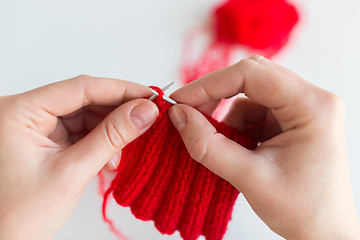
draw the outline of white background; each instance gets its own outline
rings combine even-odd
[[[83,74],[125,79],[145,84],[162,86],[171,81],[179,82],[178,71],[185,33],[195,27],[207,22],[209,18],[209,11],[219,0],[183,0],[179,1],[143,0],[70,0],[54,1],[0,0],[0,95],[8,95],[28,90],[52,82]],[[347,137],[350,167],[355,198],[358,209],[360,205],[360,157],[358,142],[360,131],[359,85],[360,55],[360,0],[306,0],[297,2],[303,17],[295,31],[290,44],[274,60],[293,70],[311,82],[335,93],[345,100],[347,111]],[[97,181],[93,181],[86,190],[77,208],[69,221],[57,236],[56,240],[71,239],[116,239],[109,231],[107,225],[103,223],[100,212],[102,200],[97,193]],[[282,239],[267,228],[257,217],[241,195],[236,205],[225,239]],[[178,233],[170,237],[159,234],[151,222],[144,222],[134,219],[128,209],[117,206],[113,203],[108,211],[119,227],[132,239],[180,239]]]

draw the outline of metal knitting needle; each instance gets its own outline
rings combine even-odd
[[[150,88],[150,91],[154,94],[148,99],[152,101],[153,100],[159,95],[157,92]]]
[[[172,104],[177,104],[177,102],[170,98],[164,95],[163,97],[163,101],[164,100]],[[153,100],[160,95],[155,91],[156,90],[150,89],[152,93],[154,93],[154,95],[152,95],[149,99],[149,100]],[[175,82],[172,82],[163,88],[161,90],[164,92],[171,87],[174,83]]]
[[[171,87],[174,83],[175,82],[172,82],[163,88],[161,90],[164,92]],[[155,91],[151,89],[151,91],[155,94],[148,99],[151,100],[152,100],[156,98],[159,94]]]
[[[170,88],[174,83],[175,82],[172,82],[163,88],[162,89],[163,93],[164,92]]]
[[[178,103],[177,102],[170,98],[164,95],[163,98],[164,100],[174,105]]]

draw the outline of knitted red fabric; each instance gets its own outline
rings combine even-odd
[[[105,220],[110,221],[106,218],[105,209],[107,196],[112,193],[117,203],[123,206],[130,206],[132,212],[136,218],[143,220],[153,220],[157,229],[164,234],[173,234],[177,229],[184,240],[195,240],[201,235],[205,236],[207,240],[221,240],[227,228],[235,201],[239,193],[235,188],[226,181],[211,172],[190,157],[180,136],[170,121],[167,112],[170,105],[162,99],[163,94],[159,88],[151,87],[161,95],[154,100],[160,110],[160,115],[152,127],[144,134],[123,149],[121,162],[117,170],[118,174],[105,195],[103,212]],[[257,146],[253,140],[226,125],[206,116],[211,123],[220,133],[249,149],[253,149]]]

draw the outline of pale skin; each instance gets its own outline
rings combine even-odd
[[[285,68],[259,56],[254,56],[229,67],[210,74],[187,85],[173,93],[170,97],[181,103],[170,108],[169,114],[174,126],[178,129],[191,156],[210,170],[227,180],[243,194],[255,212],[273,231],[287,239],[360,239],[360,228],[352,193],[347,160],[344,127],[344,107],[342,101],[336,96],[309,83]],[[14,239],[43,240],[52,239],[70,216],[85,187],[105,165],[113,169],[118,165],[119,153],[123,147],[146,131],[157,118],[158,110],[155,104],[142,98],[148,98],[151,94],[147,87],[126,81],[82,76],[53,84],[21,94],[0,98],[0,114],[0,133],[0,239]],[[221,99],[236,95],[241,92],[248,96],[234,101],[224,120],[228,124],[254,137],[261,144],[254,150],[248,150],[217,133],[198,110],[211,114]]]

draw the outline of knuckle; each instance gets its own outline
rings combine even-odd
[[[83,85],[85,90],[86,90],[88,82],[92,80],[94,78],[88,75],[82,74],[80,75],[79,75],[71,79],[68,80],[73,81],[71,80],[78,82],[78,84]]]
[[[82,81],[88,79],[92,78],[91,77],[91,76],[85,74],[81,74],[75,77],[74,78],[74,79]]]
[[[259,55],[252,55],[252,56],[247,59],[249,59],[254,61],[258,63],[259,63],[265,58],[263,56]]]
[[[261,62],[263,58],[263,57],[256,55],[249,58],[243,59],[238,62],[234,65],[235,69],[240,72],[251,72],[258,67]]]
[[[345,111],[345,104],[343,100],[338,96],[334,94],[330,94],[329,98],[329,102],[334,110],[342,112]]]
[[[315,120],[311,122],[313,122],[318,130],[328,132],[330,126],[334,126],[330,128],[332,129],[338,129],[335,126],[339,126],[339,121],[344,121],[345,111],[345,106],[343,100],[338,96],[334,94],[324,90],[320,89],[320,90],[313,93],[313,101],[309,101],[308,106],[310,119]]]
[[[77,82],[75,83],[81,86],[81,90],[83,95],[83,105],[87,105],[91,104],[91,99],[89,96],[89,92],[91,92],[94,90],[92,89],[91,88],[92,84],[91,83],[94,79],[95,78],[89,75],[82,74],[68,80],[73,81]]]
[[[332,115],[344,114],[345,112],[345,105],[343,100],[338,96],[332,93],[325,91],[324,90],[320,96],[321,100],[320,100],[325,111],[325,113]]]
[[[126,135],[126,131],[122,128],[121,128],[119,124],[118,125],[115,121],[108,119],[110,120],[106,122],[105,126],[105,130],[107,138],[112,146],[117,149],[122,149],[127,143],[126,139],[127,139]]]
[[[69,81],[74,81],[83,86],[84,90],[87,90],[88,84],[88,83],[94,79],[95,78],[89,75],[82,74],[80,75],[79,75],[73,78],[69,79]]]
[[[242,68],[246,69],[255,65],[256,64],[258,63],[250,58],[246,58],[248,59],[243,59],[236,63],[235,66],[240,69],[244,69]]]

